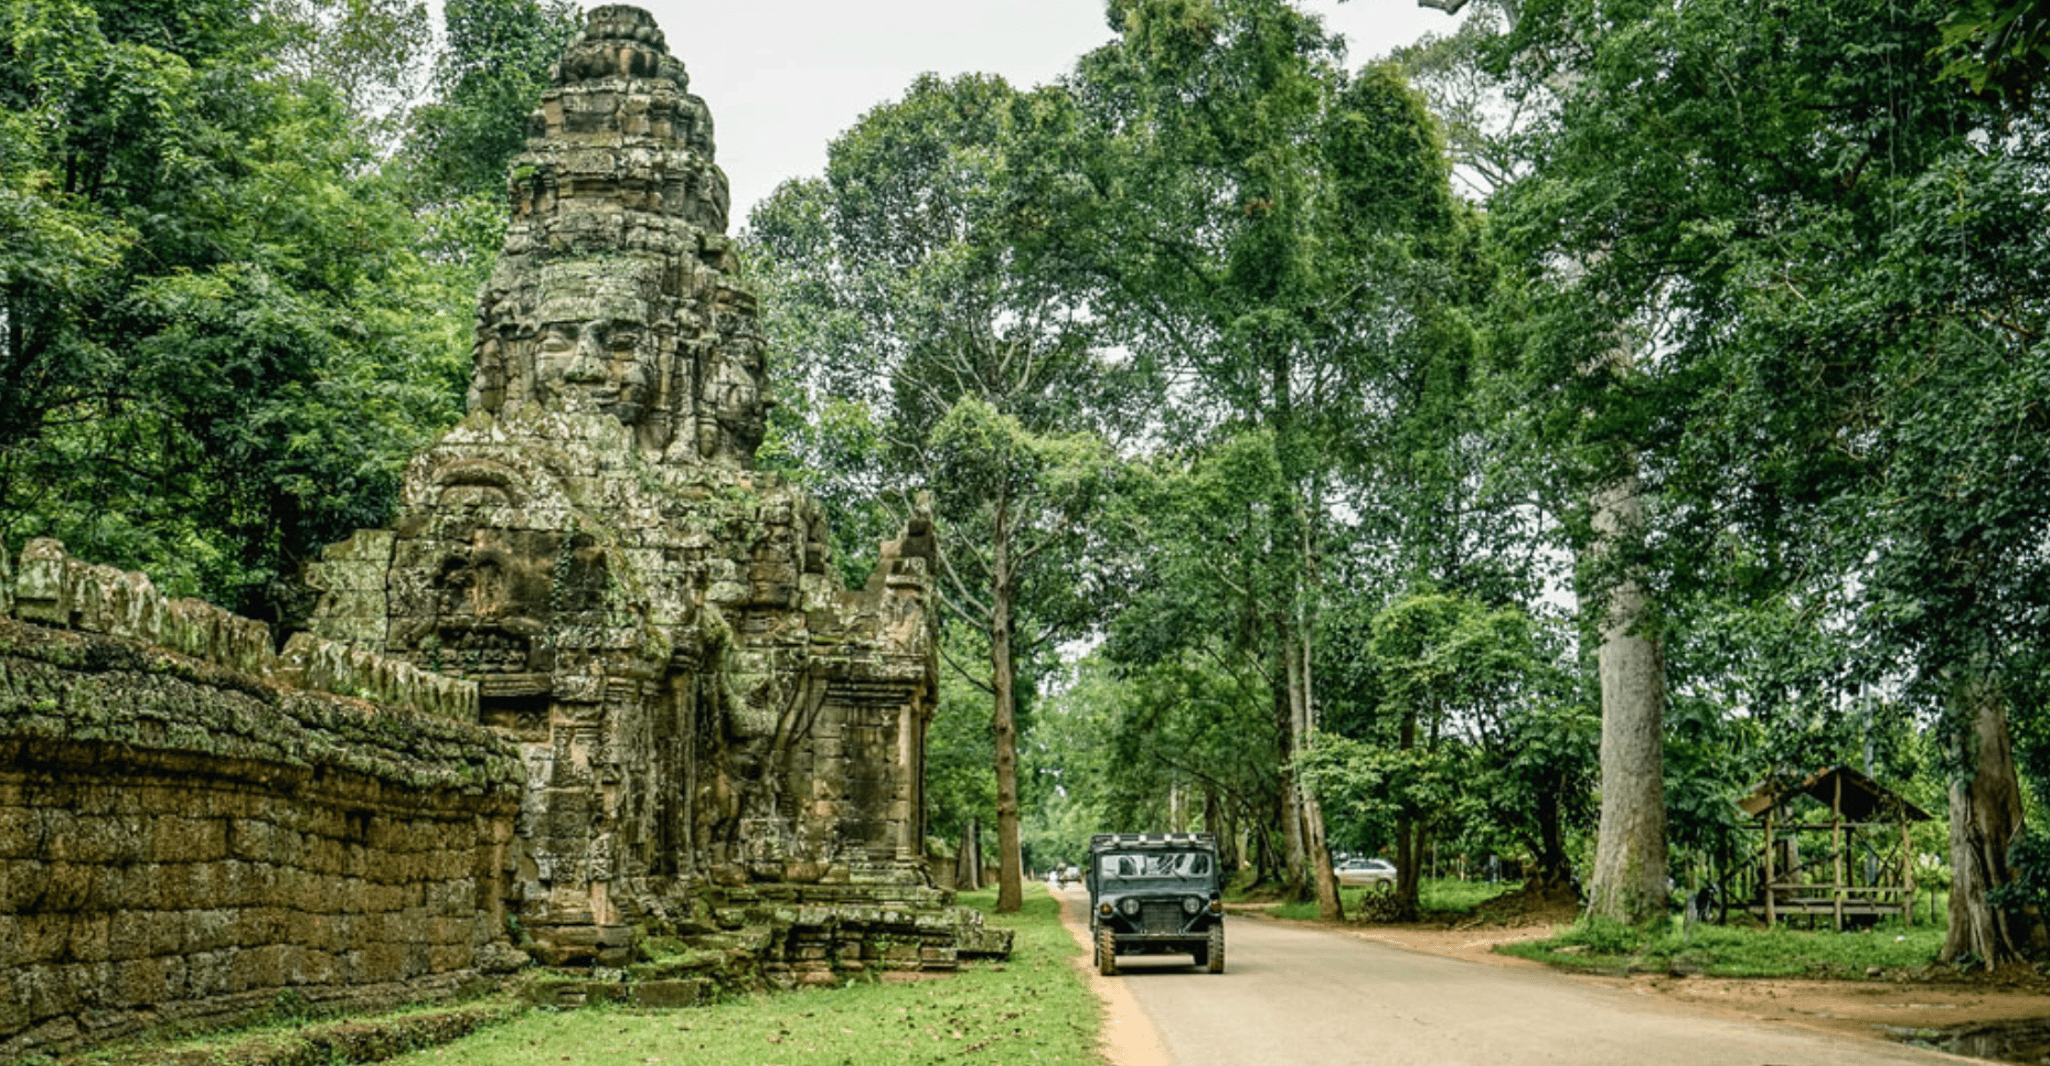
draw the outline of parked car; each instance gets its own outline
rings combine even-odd
[[[1353,858],[1339,863],[1335,869],[1340,884],[1346,886],[1369,886],[1392,890],[1397,876],[1395,866],[1386,860],[1375,858]]]

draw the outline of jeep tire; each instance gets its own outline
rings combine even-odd
[[[1212,926],[1209,931],[1207,948],[1201,961],[1207,966],[1208,972],[1215,974],[1224,972],[1225,957],[1224,930],[1221,923]]]
[[[1117,976],[1118,971],[1115,958],[1116,948],[1116,936],[1112,930],[1106,928],[1098,930],[1096,947],[1099,972],[1104,977]]]

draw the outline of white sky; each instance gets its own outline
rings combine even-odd
[[[732,183],[732,230],[744,227],[748,211],[785,179],[821,173],[827,144],[875,105],[898,97],[918,74],[996,73],[1022,88],[1048,82],[1071,68],[1076,57],[1111,39],[1101,0],[859,0],[629,0],[652,11],[672,51],[688,68],[693,92],[704,99],[714,115],[719,162]],[[1349,41],[1348,63],[1355,67],[1427,32],[1450,33],[1457,20],[1408,0],[1299,0]]]

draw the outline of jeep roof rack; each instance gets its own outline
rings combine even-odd
[[[1199,833],[1108,833],[1092,835],[1090,845],[1092,851],[1112,847],[1147,847],[1201,845],[1216,847],[1216,834],[1203,832]]]

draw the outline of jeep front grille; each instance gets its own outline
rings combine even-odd
[[[1146,902],[1141,906],[1140,925],[1142,931],[1149,933],[1176,933],[1182,931],[1185,926],[1185,919],[1180,902]]]

